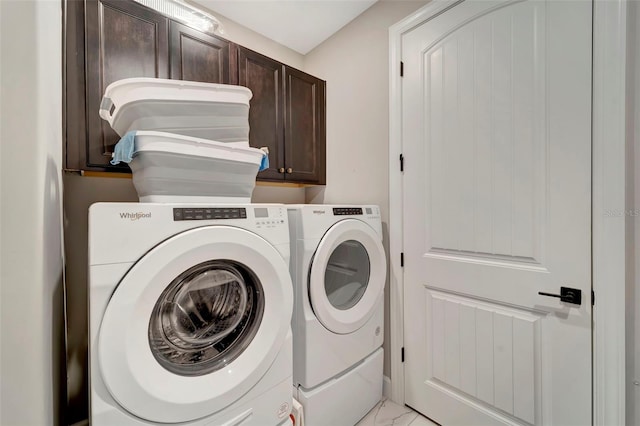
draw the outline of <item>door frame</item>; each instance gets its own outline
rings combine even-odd
[[[593,309],[593,382],[592,405],[594,425],[625,424],[625,216],[609,213],[625,211],[626,66],[627,0],[593,0],[592,132],[592,287],[596,297]],[[403,34],[463,1],[461,0],[434,0],[389,28],[389,218],[390,342],[391,378],[389,399],[404,405],[404,368],[402,360],[404,341],[403,271],[401,264],[401,254],[403,250],[403,211],[402,174],[399,163],[402,152],[402,108],[400,66]]]

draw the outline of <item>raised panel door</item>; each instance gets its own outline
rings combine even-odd
[[[285,165],[286,179],[294,181],[321,184],[325,184],[325,131],[325,82],[310,75],[289,67],[285,67]]]
[[[99,118],[98,111],[104,90],[111,83],[121,79],[133,77],[145,77],[168,78],[168,19],[157,13],[134,2],[107,0],[86,2],[86,84],[87,88],[86,123],[86,165],[90,167],[106,167],[128,171],[128,166],[109,166],[114,146],[120,138],[110,127],[108,123]]]
[[[247,87],[251,90],[253,94],[250,104],[249,118],[250,130],[249,140],[251,147],[268,147],[270,167],[258,174],[258,179],[280,181],[284,180],[284,131],[283,118],[284,102],[283,79],[283,64],[243,47],[239,47],[238,54],[239,85]]]
[[[211,83],[217,83],[230,84],[230,42],[195,30],[175,21],[171,21],[170,26],[170,77],[175,79]]]
[[[404,76],[402,80],[403,153],[406,158],[403,176],[405,403],[439,423],[449,425],[591,425],[591,373],[592,317],[591,294],[591,2],[532,1],[463,1],[417,26],[402,37]],[[540,293],[558,294],[562,285],[582,291],[582,304],[569,303]]]

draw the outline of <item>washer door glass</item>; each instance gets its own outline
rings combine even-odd
[[[230,363],[242,353],[254,337],[261,320],[264,308],[264,300],[261,284],[253,272],[245,265],[226,260],[216,260],[207,262],[194,266],[174,279],[165,290],[155,305],[149,323],[149,341],[153,355],[162,367],[173,373],[185,376],[194,376],[206,374],[219,369]]]
[[[338,245],[334,250],[329,258],[325,272],[325,290],[329,301],[334,308],[341,310],[346,310],[351,308],[359,302],[366,290],[369,281],[370,271],[370,260],[366,249],[360,242],[353,240],[347,240]]]

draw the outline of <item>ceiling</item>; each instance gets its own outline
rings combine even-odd
[[[232,20],[260,34],[292,49],[302,54],[306,54],[367,9],[378,0],[216,0],[193,0],[190,2],[199,4]]]

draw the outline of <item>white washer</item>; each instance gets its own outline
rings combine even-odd
[[[132,203],[101,203],[92,205],[89,211],[90,401],[91,425],[141,425],[178,423],[187,425],[271,425],[290,424],[292,357],[290,322],[293,298],[289,273],[289,240],[286,207],[275,205],[207,205]]]
[[[386,258],[382,242],[382,228],[379,208],[375,206],[309,205],[288,206],[291,243],[291,273],[294,285],[294,311],[292,322],[294,345],[294,394],[304,407],[305,422],[308,426],[339,425],[352,426],[380,401],[382,395],[383,361],[383,304],[386,275]]]

